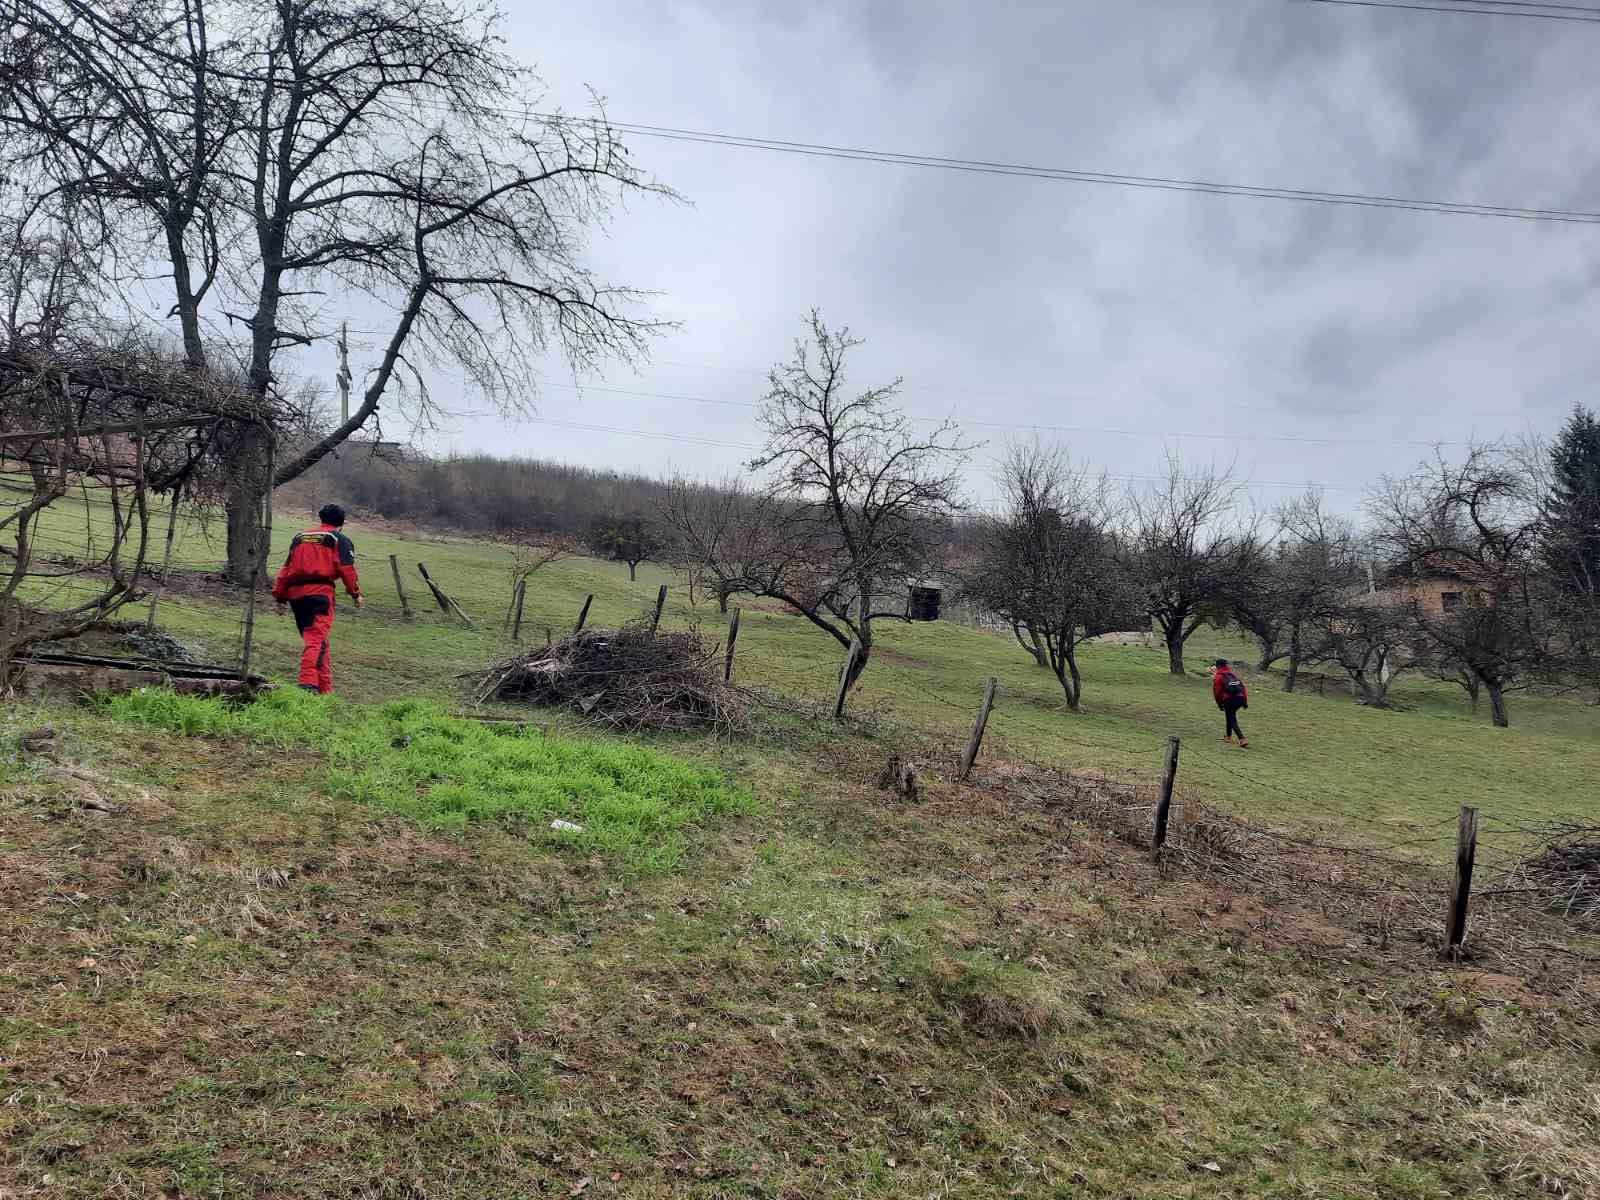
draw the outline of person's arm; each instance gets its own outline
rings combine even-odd
[[[360,588],[358,572],[356,567],[353,543],[344,534],[337,534],[338,552],[337,573],[347,592],[359,607],[364,603]]]

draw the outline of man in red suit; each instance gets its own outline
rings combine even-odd
[[[1226,659],[1217,659],[1213,673],[1213,695],[1218,707],[1224,712],[1226,723],[1224,740],[1232,745],[1237,737],[1237,746],[1248,747],[1248,742],[1242,732],[1237,715],[1240,709],[1248,707],[1248,694],[1245,685]]]
[[[336,586],[341,581],[358,608],[365,607],[355,564],[354,544],[342,532],[346,514],[340,506],[331,503],[319,510],[320,527],[294,535],[288,557],[277,575],[272,591],[281,611],[286,605],[293,613],[304,644],[298,680],[301,689],[326,694],[333,692],[329,643],[334,617]]]

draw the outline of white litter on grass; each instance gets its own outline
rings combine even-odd
[[[562,819],[556,819],[552,821],[550,828],[557,831],[582,833],[584,829],[582,825]]]

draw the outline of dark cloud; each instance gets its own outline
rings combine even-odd
[[[761,395],[761,369],[786,354],[802,313],[814,304],[869,339],[855,372],[862,384],[904,374],[908,407],[998,423],[1080,425],[1139,431],[1074,435],[1073,450],[1122,475],[1150,472],[1169,444],[1196,458],[1236,461],[1260,480],[1358,485],[1411,463],[1421,442],[1555,423],[1574,400],[1588,400],[1600,358],[1595,262],[1600,230],[999,178],[639,139],[635,155],[694,203],[688,208],[634,207],[593,248],[602,275],[662,291],[656,310],[684,323],[646,370],[589,381],[614,388],[746,403]],[[900,150],[1145,174],[1546,207],[1600,208],[1600,169],[1592,148],[1600,29],[1422,13],[1387,13],[1267,0],[1197,0],[1190,4],[927,3],[667,4],[620,0],[515,13],[505,27],[511,50],[538,64],[556,100],[578,108],[590,83],[621,120]],[[480,419],[440,442],[649,469],[728,470],[744,455],[739,450]],[[550,387],[540,401],[547,417],[739,443],[757,439],[750,411],[739,407]],[[1266,433],[1367,440],[1338,447],[1253,440]]]

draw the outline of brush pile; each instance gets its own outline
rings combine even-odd
[[[476,701],[515,700],[540,706],[571,708],[592,722],[625,731],[711,729],[723,734],[748,730],[751,706],[744,692],[723,682],[718,647],[708,646],[698,632],[653,632],[645,622],[616,629],[586,629],[543,648],[533,649],[497,664],[481,675],[474,693]]]
[[[1546,832],[1546,843],[1538,853],[1522,861],[1508,874],[1508,890],[1528,893],[1544,910],[1590,921],[1600,920],[1600,827],[1552,826]]]

